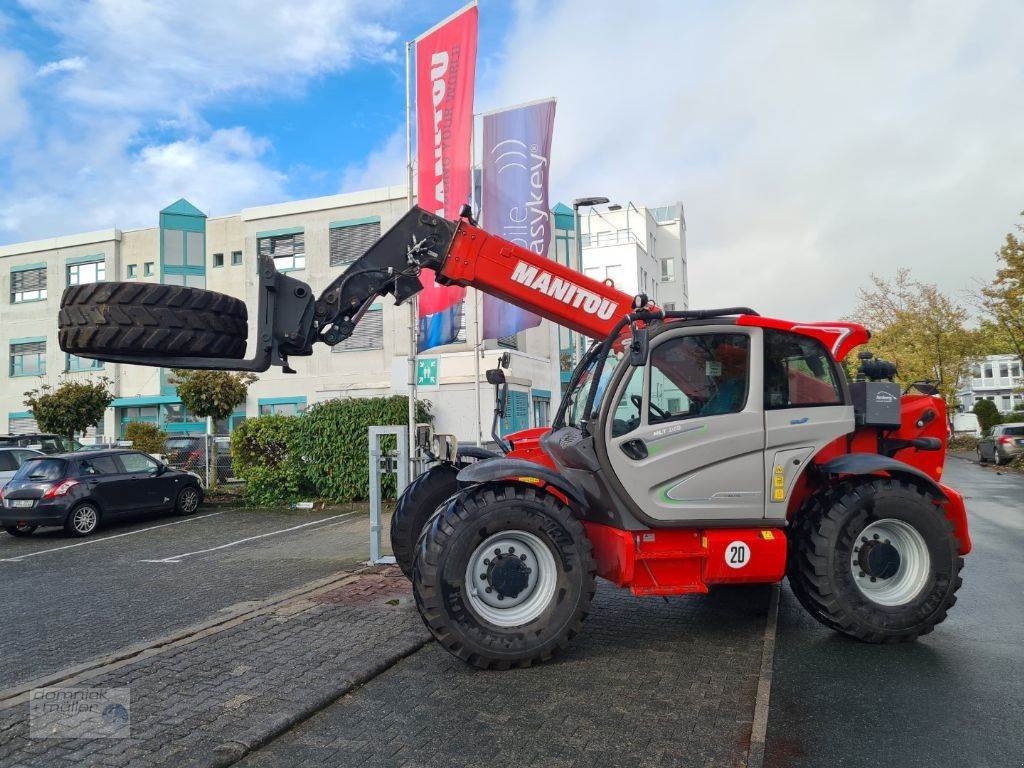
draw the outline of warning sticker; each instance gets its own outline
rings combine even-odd
[[[713,360],[709,360],[705,362],[706,375],[710,377],[717,377],[721,375],[722,371],[722,366],[721,362]]]
[[[725,562],[730,568],[737,569],[745,567],[750,562],[750,548],[744,541],[732,541],[726,548],[725,553]]]

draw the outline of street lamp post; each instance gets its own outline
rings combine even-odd
[[[578,210],[582,207],[592,207],[610,202],[607,197],[597,196],[576,198],[572,202],[575,236],[575,249],[576,263],[573,267],[579,272],[583,273],[582,255],[583,255],[580,218]],[[584,353],[584,342],[581,334],[577,334],[574,355],[574,364],[578,364]]]

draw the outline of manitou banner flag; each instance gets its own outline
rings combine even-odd
[[[448,219],[457,219],[460,208],[471,199],[471,146],[473,130],[473,101],[477,44],[478,10],[474,2],[415,40],[417,156],[418,165],[417,184],[418,205]],[[418,314],[419,320],[418,351],[453,342],[458,335],[465,291],[462,287],[436,285],[433,270],[424,269],[419,277],[424,289],[419,295]]]
[[[482,224],[484,229],[542,255],[547,254],[551,238],[551,227],[549,209],[549,176],[550,154],[556,103],[554,99],[549,99],[483,115],[482,206]],[[490,339],[505,337],[540,324],[541,317],[486,294],[483,300],[483,338]]]

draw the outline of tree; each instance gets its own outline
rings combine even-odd
[[[973,412],[978,418],[979,425],[984,435],[988,435],[992,427],[1000,423],[1001,417],[995,404],[991,401],[987,399],[980,399],[974,404]]]
[[[166,442],[168,435],[157,424],[146,422],[131,421],[125,426],[124,433],[125,440],[131,441],[133,448],[148,454],[161,454],[165,452]]]
[[[102,422],[106,410],[114,399],[109,389],[110,381],[105,376],[95,380],[87,381],[62,379],[56,388],[46,384],[25,393],[24,404],[29,408],[41,431],[74,439],[75,435],[86,431],[89,427]]]
[[[179,397],[187,410],[198,417],[218,420],[228,418],[238,406],[246,402],[248,386],[258,379],[254,374],[246,372],[239,373],[213,370],[188,370],[174,369],[172,373]]]
[[[958,383],[967,373],[970,362],[979,352],[981,342],[978,333],[966,327],[970,316],[968,310],[939,290],[935,285],[914,280],[908,269],[899,269],[892,281],[871,275],[872,286],[859,290],[857,311],[851,320],[866,325],[872,331],[871,350],[877,355],[896,364],[899,373],[898,380],[905,384],[921,380],[934,380],[951,411],[955,408],[955,396]]]
[[[1004,352],[1011,352],[1024,359],[1024,241],[1011,232],[1007,234],[1003,245],[996,254],[999,266],[992,283],[981,288],[978,298],[979,307],[986,313],[989,332]],[[1016,229],[1024,235],[1024,225],[1017,224]]]

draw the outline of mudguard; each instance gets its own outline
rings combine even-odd
[[[535,481],[539,481],[556,489],[581,508],[586,508],[585,498],[581,490],[570,481],[553,470],[535,463],[519,459],[501,457],[478,461],[460,470],[457,476],[458,481],[465,484],[480,483],[506,479],[524,478]]]
[[[927,474],[917,468],[893,458],[874,453],[850,453],[837,457],[818,466],[821,471],[830,475],[868,475],[883,471],[891,474],[908,476],[918,482],[939,501],[948,501],[948,496],[941,486]]]

